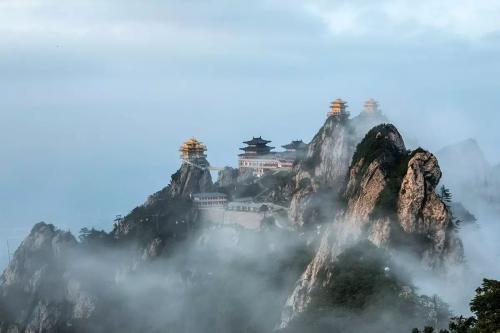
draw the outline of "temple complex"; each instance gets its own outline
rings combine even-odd
[[[267,145],[267,144],[271,142],[271,141],[263,139],[260,135],[258,138],[255,137],[248,141],[242,142],[248,146],[239,149],[245,152],[244,154],[255,155],[264,155],[271,154],[271,150],[275,147],[271,147]]]
[[[228,199],[227,195],[223,193],[215,192],[205,192],[201,193],[192,194],[191,197],[193,201],[194,206],[199,209],[223,208],[227,205]]]
[[[183,161],[187,163],[192,163],[203,164],[208,163],[206,160],[207,155],[205,153],[207,149],[205,145],[193,137],[188,140],[182,144],[179,150],[181,154],[180,156]]]
[[[308,147],[308,145],[301,140],[294,140],[290,143],[282,146],[287,151],[293,151],[306,150]]]
[[[244,153],[238,155],[239,159],[239,166],[240,174],[249,171],[254,175],[259,177],[263,175],[266,171],[280,169],[291,169],[293,162],[287,159],[285,159],[279,154],[271,151],[275,148],[267,145],[272,141],[263,139],[260,137],[255,137],[248,141],[242,142],[248,146],[239,149],[244,151]]]
[[[332,102],[331,103],[330,108],[330,112],[328,112],[327,116],[330,117],[347,117],[348,115],[347,110],[346,112],[347,102],[339,98]]]
[[[308,145],[301,140],[294,140],[290,143],[282,146],[285,150],[285,152],[280,153],[284,158],[292,160],[303,158],[306,154],[308,147]]]
[[[363,112],[366,113],[370,114],[379,113],[380,111],[378,102],[372,98],[369,99],[369,100],[365,102]]]

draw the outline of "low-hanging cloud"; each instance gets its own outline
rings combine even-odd
[[[319,17],[323,20],[332,34],[337,35],[343,34],[354,35],[381,35],[406,37],[424,33],[432,33],[436,32],[470,40],[476,40],[487,36],[492,33],[497,33],[500,29],[500,22],[497,18],[500,14],[500,5],[497,1],[485,0],[476,1],[468,0],[455,1],[451,0],[439,1],[426,0],[417,2],[409,0],[359,1],[332,1],[315,0],[304,2],[304,6],[310,13]]]

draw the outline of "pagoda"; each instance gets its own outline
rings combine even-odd
[[[275,148],[267,145],[272,141],[263,139],[260,135],[259,137],[253,137],[252,140],[243,142],[247,146],[239,149],[244,151],[244,153],[238,155],[240,175],[252,174],[258,177],[262,176],[267,171],[286,168],[290,167],[285,160],[284,165],[279,158],[279,154],[271,151]]]
[[[179,150],[181,154],[180,156],[183,161],[188,162],[201,161],[205,161],[207,156],[205,153],[207,149],[205,145],[193,137],[188,140],[184,142],[181,146]]]
[[[267,144],[271,142],[271,141],[263,139],[260,135],[257,139],[257,137],[253,137],[252,140],[242,142],[248,146],[239,149],[244,151],[244,153],[240,155],[266,155],[271,153],[271,150],[275,148],[276,147],[271,147],[267,145]]]
[[[290,143],[282,146],[286,151],[280,153],[285,159],[293,161],[297,159],[302,159],[306,154],[308,147],[308,145],[301,140],[294,140]]]
[[[293,152],[307,149],[308,145],[301,140],[293,140],[291,143],[281,146],[288,151]]]
[[[346,112],[347,102],[339,98],[338,98],[332,102],[331,103],[330,108],[330,112],[328,112],[327,116],[330,117],[344,117],[348,116],[348,113]]]
[[[379,113],[380,112],[379,108],[379,104],[377,101],[372,98],[369,99],[369,100],[365,102],[363,112],[369,114]]]

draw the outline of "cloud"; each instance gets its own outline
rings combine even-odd
[[[458,1],[450,0],[435,1],[431,0],[414,1],[410,0],[354,1],[334,1],[315,0],[304,2],[303,6],[309,13],[318,17],[324,22],[332,34],[336,36],[343,35],[353,36],[358,35],[382,35],[406,37],[428,33],[437,33],[470,40],[480,39],[500,30],[500,2],[490,0],[462,0]]]

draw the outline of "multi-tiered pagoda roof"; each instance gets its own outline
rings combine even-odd
[[[193,137],[188,140],[182,144],[179,150],[181,154],[181,159],[186,160],[191,160],[195,159],[206,158],[206,154],[205,153],[207,149],[205,145],[204,144]]]
[[[378,102],[372,98],[369,99],[369,100],[365,102],[364,107],[364,112],[367,113],[376,113],[380,111]]]
[[[299,151],[306,150],[308,146],[308,145],[301,140],[293,140],[291,143],[281,146],[288,151]]]
[[[260,135],[259,137],[253,137],[252,140],[242,142],[248,146],[239,149],[245,152],[244,154],[261,155],[263,155],[270,154],[272,149],[276,148],[266,145],[271,142],[271,141],[263,139]]]
[[[346,110],[347,104],[347,102],[339,98],[331,102],[330,108],[330,112],[328,112],[327,116],[330,117],[343,117],[348,116],[348,114]]]

